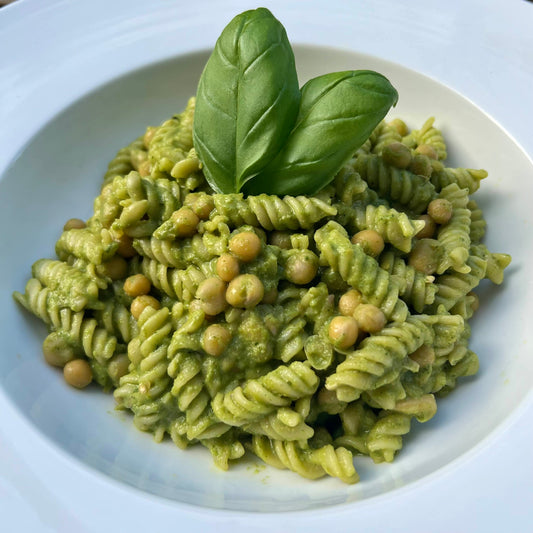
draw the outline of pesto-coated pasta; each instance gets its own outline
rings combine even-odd
[[[423,176],[418,175],[406,170],[396,168],[387,164],[376,154],[366,155],[362,154],[353,160],[353,167],[369,185],[373,189],[381,196],[387,200],[396,202],[409,211],[418,214],[423,213],[430,201],[436,197],[435,187]]]
[[[420,129],[411,131],[407,136],[403,137],[402,141],[407,147],[414,148],[424,145],[432,147],[435,151],[438,160],[444,161],[447,157],[447,149],[443,134],[440,130],[434,127],[434,117],[429,117]]]
[[[103,187],[111,181],[117,176],[124,176],[136,169],[131,156],[136,152],[141,151],[145,152],[144,148],[143,137],[141,136],[129,145],[119,150],[116,155],[109,164],[103,178]]]
[[[219,469],[226,470],[248,450],[273,467],[288,469],[310,480],[329,475],[349,484],[360,480],[354,465],[364,454],[376,463],[393,461],[413,423],[424,423],[437,413],[437,399],[451,391],[462,377],[476,374],[480,360],[469,347],[471,319],[480,303],[473,291],[484,278],[501,285],[510,255],[490,252],[482,242],[486,226],[481,208],[471,195],[478,189],[486,171],[445,167],[448,149],[443,135],[431,118],[410,133],[403,121],[381,122],[326,187],[313,196],[219,194],[208,185],[192,137],[195,102],[193,97],[183,112],[152,128],[119,152],[109,165],[90,220],[62,231],[55,246],[57,259],[37,259],[23,294],[14,292],[15,300],[46,324],[49,333],[43,344],[43,356],[51,365],[62,366],[75,358],[88,362],[94,381],[106,390],[113,389],[118,408],[131,411],[135,426],[161,440],[168,435],[181,450],[198,443],[208,449]],[[432,218],[432,200],[445,200],[451,207],[450,219]]]
[[[468,200],[468,191],[465,189],[460,189],[457,184],[450,184],[440,191],[439,198],[449,201],[452,207],[452,214],[450,220],[439,229],[437,240],[442,244],[443,252],[442,258],[436,272],[440,275],[451,267],[454,271],[465,273],[469,272],[469,268],[466,262],[469,256],[471,216],[471,211],[467,208]]]
[[[300,196],[296,197],[286,196],[282,198],[263,194],[246,198],[241,194],[215,194],[213,197],[216,211],[227,219],[232,227],[247,225],[262,227],[267,230],[292,230],[312,228],[314,224],[325,218],[336,214],[336,209],[318,198]]]

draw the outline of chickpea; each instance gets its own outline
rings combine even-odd
[[[385,146],[382,151],[382,159],[388,164],[397,168],[403,169],[407,168],[411,164],[412,158],[411,152],[409,148],[400,142],[394,142]]]
[[[93,378],[92,370],[87,361],[83,359],[76,359],[68,362],[64,367],[63,372],[65,381],[72,386],[79,389],[84,388],[90,384]]]
[[[198,216],[188,207],[182,207],[176,211],[171,215],[171,219],[174,225],[176,232],[176,236],[181,238],[190,237],[196,233],[198,224],[200,220]]]
[[[423,155],[429,158],[429,159],[436,160],[438,159],[438,155],[436,151],[431,145],[425,144],[421,144],[416,148],[415,152],[418,154]]]
[[[373,257],[377,257],[383,250],[385,245],[384,241],[380,234],[374,230],[370,229],[367,229],[360,231],[353,236],[351,240],[352,243],[360,245],[364,252],[369,255]]]
[[[242,274],[233,279],[229,284],[226,293],[226,300],[231,306],[248,309],[254,307],[263,299],[264,293],[264,286],[258,277],[252,274]]]
[[[352,316],[357,306],[362,303],[362,294],[358,291],[354,289],[351,289],[340,297],[338,306],[341,314],[345,316]]]
[[[151,142],[157,129],[158,128],[154,127],[150,126],[151,127],[147,127],[146,131],[143,137],[143,141],[144,147],[148,149]]]
[[[317,256],[309,250],[301,250],[296,253],[289,256],[285,265],[285,274],[288,281],[299,285],[304,285],[312,281],[317,274],[319,261]]]
[[[220,279],[216,277],[212,277],[203,281],[199,286],[196,293],[196,297],[201,301],[201,307],[205,314],[213,316],[218,314],[226,309],[227,305],[226,298],[226,284]]]
[[[435,351],[433,347],[426,344],[424,344],[415,351],[408,356],[422,367],[432,364],[435,360]]]
[[[425,214],[418,217],[419,220],[423,220],[425,222],[425,226],[416,234],[416,237],[420,239],[427,238],[431,238],[434,236],[436,229],[436,223],[429,215]]]
[[[356,321],[353,317],[343,316],[335,316],[330,323],[328,333],[329,337],[335,346],[340,349],[346,349],[354,345],[358,336],[358,325]]]
[[[386,325],[386,318],[382,310],[376,306],[371,304],[361,304],[355,308],[354,315],[353,315],[360,329],[368,333],[377,333]]]
[[[103,274],[107,276],[113,280],[117,280],[122,279],[127,275],[128,267],[127,263],[123,257],[117,255],[108,261],[102,264]]]
[[[67,221],[62,230],[67,231],[73,229],[82,229],[86,227],[86,222],[78,218],[72,218],[68,220]]]
[[[276,287],[275,287],[265,292],[262,301],[262,303],[271,305],[275,303],[277,299],[278,295],[278,291]]]
[[[217,274],[223,281],[228,282],[235,278],[239,273],[239,263],[237,259],[233,256],[228,253],[223,253],[218,259],[216,263],[216,270]]]
[[[76,352],[73,346],[68,341],[64,335],[59,332],[51,332],[45,339],[42,346],[43,353],[45,361],[51,366],[62,367],[68,362],[76,358]]]
[[[204,193],[189,193],[185,198],[184,205],[191,208],[196,215],[202,220],[208,220],[211,213],[214,208],[214,201],[212,197]]]
[[[151,282],[147,277],[142,274],[136,274],[131,276],[130,276],[125,280],[123,288],[125,293],[130,296],[134,297],[147,294],[150,292],[151,286]]]
[[[234,235],[230,240],[228,246],[229,250],[240,260],[244,262],[250,262],[257,258],[261,251],[262,244],[260,239],[254,232],[246,231]]]
[[[451,219],[453,212],[453,207],[452,203],[448,200],[443,198],[439,198],[430,202],[427,209],[427,212],[432,219],[438,224],[445,224]]]
[[[430,160],[426,155],[416,154],[413,158],[411,163],[409,166],[409,170],[415,174],[426,177],[430,177],[433,171],[433,167]]]
[[[131,258],[138,254],[137,253],[133,246],[133,238],[124,234],[122,234],[117,240],[118,243],[117,254],[125,258]]]
[[[151,307],[157,310],[161,307],[158,300],[152,296],[148,295],[140,295],[135,298],[132,302],[130,307],[130,311],[135,319],[138,320],[140,316],[146,307]]]
[[[433,239],[419,239],[413,247],[408,260],[408,264],[426,275],[434,274],[437,271],[440,259],[440,243]]]
[[[231,339],[231,333],[227,328],[219,324],[212,324],[205,329],[202,340],[202,346],[206,353],[216,357],[221,355],[228,345]]]
[[[396,118],[389,122],[389,126],[393,127],[402,137],[405,137],[408,133],[409,131],[407,126],[405,122],[398,118]]]
[[[290,234],[285,232],[279,231],[274,231],[270,236],[270,244],[278,247],[282,249],[291,249],[292,246]]]

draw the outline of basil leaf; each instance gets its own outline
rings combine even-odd
[[[249,194],[267,193],[281,195],[314,194],[330,182],[338,171],[370,135],[373,130],[385,116],[392,105],[396,104],[398,97],[397,92],[387,79],[380,74],[372,71],[361,70],[331,73],[310,80],[303,86],[298,118],[292,131],[284,146],[275,159],[247,184],[245,191]]]
[[[228,24],[221,34],[201,76],[198,87],[193,128],[193,138],[196,151],[204,166],[203,170],[210,185],[219,193],[238,193],[245,182],[255,175],[279,152],[294,124],[298,111],[300,94],[293,52],[283,26],[266,8],[260,8],[241,13]]]

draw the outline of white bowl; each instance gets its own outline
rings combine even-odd
[[[524,202],[533,196],[533,185],[526,177],[533,172],[531,162],[522,151],[486,114],[455,92],[415,72],[378,59],[351,52],[322,47],[295,46],[300,81],[330,71],[369,67],[386,75],[399,92],[401,100],[390,116],[400,116],[415,128],[432,115],[449,141],[450,165],[488,169],[489,176],[476,196],[490,224],[486,241],[490,250],[511,253],[514,259],[501,288],[484,283],[480,289],[481,307],[473,322],[472,348],[480,355],[481,371],[475,378],[461,380],[457,390],[440,402],[437,416],[422,426],[416,423],[405,441],[405,447],[392,465],[374,465],[367,457],[354,460],[362,481],[351,487],[330,478],[312,483],[293,474],[259,466],[254,458],[236,466],[226,473],[216,470],[207,451],[201,448],[181,451],[170,442],[158,444],[134,428],[128,415],[114,411],[114,399],[94,388],[82,393],[66,386],[60,372],[43,363],[40,346],[46,330],[38,321],[19,309],[8,295],[14,289],[22,290],[34,260],[54,256],[54,245],[64,221],[71,217],[88,218],[107,163],[117,150],[142,133],[148,124],[154,125],[182,109],[193,93],[209,52],[187,54],[139,69],[111,81],[64,109],[30,139],[22,152],[6,171],[0,183],[0,248],[9,251],[9,259],[2,262],[3,289],[1,332],[6,353],[17,353],[17,358],[1,358],[0,367],[4,391],[23,415],[57,446],[88,465],[113,478],[153,494],[191,504],[233,510],[260,511],[300,510],[362,500],[397,489],[433,474],[478,446],[510,417],[529,392],[533,361],[524,347],[527,340],[523,310],[532,295],[524,266],[529,251],[521,245],[521,237],[530,224]]]
[[[355,458],[362,482],[348,487],[331,478],[310,483],[291,473],[258,467],[254,459],[223,473],[214,468],[205,449],[179,450],[169,443],[157,444],[134,428],[128,416],[115,411],[113,398],[95,389],[79,392],[65,386],[61,374],[44,363],[40,351],[46,328],[12,302],[11,291],[23,289],[33,260],[51,255],[65,219],[89,216],[108,159],[145,128],[179,111],[196,88],[197,79],[216,36],[231,16],[249,7],[244,0],[232,2],[230,8],[214,0],[190,3],[132,0],[69,3],[53,0],[45,4],[24,0],[0,12],[0,30],[11,51],[0,61],[0,336],[2,343],[0,358],[0,507],[7,525],[22,527],[34,514],[42,529],[102,531],[108,529],[136,531],[163,524],[186,527],[192,531],[239,531],[252,524],[255,531],[324,531],[327,526],[352,531],[355,525],[368,531],[498,531],[498,524],[532,524],[525,505],[531,490],[531,458],[527,439],[533,425],[531,382],[533,363],[528,335],[528,311],[533,289],[528,272],[533,256],[530,243],[533,164],[513,138],[481,109],[452,90],[409,69],[347,49],[376,53],[435,76],[480,102],[533,152],[528,122],[533,107],[529,96],[533,70],[515,50],[524,51],[530,38],[526,3],[484,8],[452,0],[444,6],[418,0],[400,7],[393,0],[354,6],[334,0],[324,6],[283,0],[266,2],[286,26],[293,43],[320,43],[323,47],[295,46],[300,82],[313,75],[348,68],[372,68],[387,75],[400,92],[400,103],[390,116],[401,116],[413,126],[434,115],[449,142],[451,164],[488,169],[489,176],[476,196],[490,224],[486,241],[489,249],[513,254],[503,287],[482,286],[481,309],[473,322],[472,348],[480,355],[481,369],[476,377],[463,380],[450,396],[440,401],[438,415],[427,424],[415,426],[394,464],[374,465],[366,458]],[[281,515],[220,512],[229,509],[247,511],[303,511]],[[484,39],[483,28],[497,27],[499,31]],[[470,21],[481,16],[485,24],[471,26]],[[482,510],[483,516],[472,516],[472,509]],[[391,47],[387,36],[398,38]]]

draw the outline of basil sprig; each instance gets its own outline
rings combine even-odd
[[[283,195],[314,194],[330,182],[334,176],[359,147],[363,144],[386,114],[392,105],[396,104],[398,96],[396,91],[385,77],[373,71],[362,70],[333,73],[312,79],[303,86],[298,118],[283,148],[265,169],[247,185],[246,190],[249,194],[265,193]]]
[[[330,182],[343,165],[365,141],[398,99],[397,91],[383,75],[367,70],[331,73],[310,80],[299,91],[293,52],[281,23],[265,7],[239,14],[222,32],[201,76],[198,88],[193,129],[194,146],[202,163],[207,180],[216,192],[257,194],[264,193],[282,195],[314,194]]]
[[[204,172],[209,183],[217,192],[226,193],[238,192],[246,182],[265,166],[282,147],[296,119],[300,94],[293,52],[283,26],[266,8],[260,8],[256,10],[247,11],[234,18],[222,32],[200,78],[197,94],[193,130],[194,146],[204,166]]]

